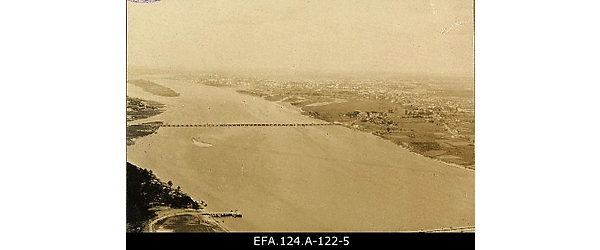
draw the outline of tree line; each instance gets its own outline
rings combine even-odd
[[[173,184],[170,180],[167,183],[163,182],[154,175],[151,170],[142,169],[128,162],[127,161],[126,178],[127,185],[126,194],[126,210],[127,232],[140,232],[143,228],[143,223],[157,215],[151,208],[157,206],[167,206],[173,208],[187,208],[200,209],[200,204],[188,195],[182,192],[180,187],[172,188]]]

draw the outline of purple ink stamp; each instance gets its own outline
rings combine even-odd
[[[160,0],[127,0],[128,2],[139,3],[151,3],[160,2]]]

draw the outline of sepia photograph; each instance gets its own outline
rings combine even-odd
[[[127,4],[127,88],[126,99],[127,153],[127,232],[471,232],[475,232],[475,152],[474,1],[294,1],[272,0],[268,1],[130,0]]]

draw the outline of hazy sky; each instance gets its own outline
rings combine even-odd
[[[312,71],[412,72],[425,72],[445,74],[473,74],[473,2],[461,0],[366,0],[362,1],[342,0],[315,0],[307,1],[285,0],[164,0],[158,3],[146,4],[128,3],[127,31],[128,47],[128,65],[164,68],[180,68],[204,70],[289,70]]]

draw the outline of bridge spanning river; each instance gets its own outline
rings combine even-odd
[[[294,127],[317,126],[322,126],[335,125],[332,123],[226,123],[212,124],[208,123],[206,124],[160,124],[159,127],[246,127],[251,126],[258,127],[262,126],[271,127]]]

